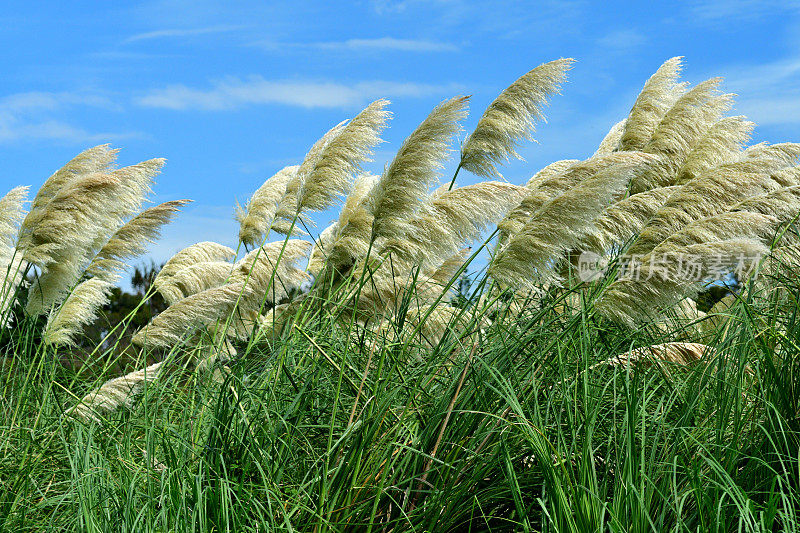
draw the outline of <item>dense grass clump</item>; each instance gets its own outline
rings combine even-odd
[[[798,421],[797,350],[800,328],[794,309],[755,304],[746,294],[730,308],[724,333],[708,343],[716,349],[714,357],[691,366],[667,363],[622,366],[603,363],[631,347],[670,340],[681,333],[621,330],[593,313],[591,295],[571,307],[556,299],[527,310],[511,325],[496,322],[468,343],[451,334],[422,356],[413,343],[352,339],[320,315],[304,314],[294,324],[294,330],[211,374],[186,373],[176,352],[166,362],[176,368],[168,377],[147,384],[135,404],[88,425],[63,415],[64,409],[102,380],[102,371],[66,372],[51,351],[23,335],[3,367],[0,510],[4,530],[228,530],[233,531],[378,529],[448,531],[480,530],[617,531],[683,530],[793,530],[797,527],[800,425]],[[398,330],[409,324],[391,323]]]
[[[614,125],[591,157],[553,162],[522,185],[497,180],[456,187],[459,171],[492,178],[543,116],[543,109],[564,81],[572,60],[547,62],[519,78],[493,101],[457,151],[450,148],[467,116],[468,96],[444,100],[411,132],[380,177],[362,172],[390,117],[383,99],[326,132],[299,163],[280,170],[235,211],[240,227],[237,249],[204,240],[178,252],[155,272],[136,274],[137,295],[124,299],[112,286],[187,201],[179,200],[143,209],[163,159],[115,169],[116,151],[104,146],[87,149],[50,177],[28,206],[24,186],[0,198],[0,529],[12,531],[340,531],[766,531],[798,529],[800,453],[798,279],[800,256],[796,221],[800,210],[800,143],[747,145],[752,124],[741,117],[725,117],[733,96],[718,92],[719,78],[690,87],[677,81],[681,59],[673,57],[648,80],[627,118]],[[311,213],[339,206],[337,221],[317,234]],[[453,176],[434,189],[449,153],[458,157]]]

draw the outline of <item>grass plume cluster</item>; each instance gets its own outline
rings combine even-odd
[[[455,184],[460,171],[492,180],[543,118],[544,107],[565,81],[573,60],[547,62],[519,78],[490,104],[460,147],[454,141],[468,119],[466,96],[444,100],[410,133],[379,177],[363,172],[390,117],[387,100],[378,100],[323,135],[300,160],[266,180],[235,213],[239,228],[237,249],[209,241],[188,246],[167,261],[142,297],[141,307],[157,294],[168,304],[120,350],[109,334],[75,368],[62,363],[82,341],[83,326],[94,320],[121,272],[187,204],[184,199],[144,208],[163,159],[115,169],[116,151],[104,145],[86,150],[53,174],[27,206],[27,188],[16,187],[0,200],[1,331],[0,529],[261,531],[266,530],[506,531],[793,530],[800,526],[798,350],[800,339],[796,297],[800,257],[796,223],[800,210],[800,143],[748,144],[753,125],[743,117],[725,115],[734,102],[716,77],[693,86],[680,82],[681,58],[663,63],[593,152],[549,164],[527,179]],[[309,214],[337,206],[336,222],[317,233]],[[584,251],[602,267],[584,278]],[[636,277],[625,271],[632,256],[639,262]],[[441,178],[453,153],[453,175]],[[130,328],[128,317],[108,330]]]

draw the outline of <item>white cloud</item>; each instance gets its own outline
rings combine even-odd
[[[749,21],[768,15],[773,15],[777,12],[797,12],[800,8],[800,1],[796,0],[700,0],[693,2],[690,6],[690,14],[691,20],[708,23],[729,23],[740,20]]]
[[[303,43],[293,42],[282,42],[266,40],[254,42],[250,45],[272,51],[285,51],[286,49],[335,51],[350,52],[373,52],[392,51],[418,53],[452,52],[458,51],[459,47],[451,43],[419,39],[404,39],[389,37],[370,39],[351,39],[343,41],[332,41]]]
[[[142,106],[180,110],[194,109],[207,110],[222,110],[238,108],[249,105],[275,104],[296,106],[308,108],[331,107],[350,107],[360,105],[371,99],[382,97],[421,97],[434,94],[455,93],[460,88],[454,85],[435,85],[406,82],[374,81],[356,83],[351,85],[335,82],[272,81],[255,75],[245,80],[230,78],[214,83],[211,88],[204,89],[192,88],[181,84],[171,85],[161,89],[156,89],[137,99],[136,103]]]
[[[110,109],[119,109],[112,101],[103,96],[89,93],[51,92],[28,92],[13,94],[0,98],[0,143],[30,140],[54,140],[75,143],[94,142],[139,136],[135,133],[93,133],[64,121],[59,115],[67,108],[75,106]]]
[[[199,28],[181,29],[166,29],[158,30],[137,34],[127,38],[124,42],[129,43],[139,41],[156,39],[173,38],[188,37],[234,31],[242,28],[244,26],[223,25],[225,26],[216,26]]]
[[[369,50],[391,50],[415,52],[438,52],[455,51],[459,49],[453,44],[426,40],[400,39],[388,37],[372,39],[351,39],[341,42],[331,42],[319,43],[315,46],[324,49]]]
[[[642,45],[647,41],[644,35],[637,31],[632,29],[626,29],[612,32],[598,39],[597,44],[603,47],[619,50],[625,50],[638,47]]]
[[[740,65],[723,70],[726,89],[737,93],[736,112],[745,114],[758,125],[800,124],[800,56],[758,65]]]

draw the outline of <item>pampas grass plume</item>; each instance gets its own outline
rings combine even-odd
[[[479,120],[474,131],[464,142],[461,152],[461,167],[477,175],[489,178],[501,176],[495,166],[505,163],[512,157],[522,159],[515,150],[522,139],[532,139],[536,121],[544,119],[543,110],[549,96],[557,92],[566,78],[566,72],[570,69],[574,59],[567,58],[544,63],[520,77],[500,94],[489,106]]]

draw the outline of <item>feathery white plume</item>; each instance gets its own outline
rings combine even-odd
[[[625,188],[636,171],[647,159],[640,158],[609,167],[561,195],[548,201],[533,213],[520,232],[512,235],[507,243],[502,246],[490,264],[489,273],[495,279],[508,286],[532,288],[539,282],[557,279],[556,269],[559,265],[563,255],[580,243],[592,229],[594,221]]]
[[[250,293],[246,291],[243,283],[232,283],[209,289],[187,297],[172,305],[152,319],[150,323],[135,334],[130,342],[137,346],[147,346],[157,348],[168,348],[180,344],[199,329],[213,326],[231,315],[238,301]]]
[[[158,284],[158,290],[167,304],[171,305],[191,295],[223,285],[232,273],[234,264],[223,261],[201,261],[183,267],[173,275]]]
[[[429,188],[437,178],[437,171],[442,168],[442,161],[447,155],[451,139],[460,129],[459,121],[466,116],[467,97],[456,97],[439,104],[403,143],[392,162],[387,167],[380,180],[371,190],[368,200],[369,211],[374,216],[372,232],[374,237],[396,238],[405,235],[410,228],[409,222],[422,206],[423,199],[427,197]]]
[[[67,413],[88,422],[92,421],[99,422],[102,416],[110,413],[123,406],[130,407],[134,398],[146,384],[153,381],[161,374],[163,362],[159,362],[137,371],[110,380],[96,390],[89,393]]]
[[[221,261],[231,260],[237,254],[234,250],[228,247],[214,242],[204,241],[185,248],[177,253],[165,263],[153,281],[153,287],[160,292],[160,287],[169,284],[170,278],[186,267],[200,262]]]
[[[532,139],[536,121],[544,119],[543,111],[549,96],[559,91],[560,86],[566,78],[566,73],[570,68],[575,59],[560,59],[540,65],[519,78],[501,93],[489,106],[479,120],[473,133],[469,135],[462,146],[460,166],[475,174],[489,178],[500,176],[495,165],[506,163],[511,157],[522,158],[514,151],[522,139]]]
[[[651,139],[656,128],[668,110],[673,104],[683,88],[682,84],[677,83],[680,74],[682,57],[673,57],[663,63],[655,73],[648,79],[633,106],[626,121],[619,145],[619,149],[625,151],[642,150]]]
[[[596,157],[611,154],[619,148],[622,136],[624,132],[627,123],[627,119],[623,119],[615,124],[608,132],[599,145],[592,157]]]
[[[85,271],[88,275],[112,279],[118,271],[126,266],[124,261],[139,256],[147,251],[148,245],[154,243],[159,236],[161,227],[171,221],[182,206],[190,202],[190,200],[177,200],[163,203],[145,210],[120,227],[98,253]]]
[[[270,230],[275,218],[279,204],[286,193],[288,183],[296,176],[299,166],[286,166],[264,182],[255,192],[244,207],[237,205],[234,218],[240,223],[239,240],[248,246],[255,246],[261,243]]]
[[[44,343],[48,345],[54,344],[61,345],[76,346],[76,338],[81,332],[84,327],[96,318],[98,309],[109,302],[108,296],[115,281],[97,278],[91,278],[78,284],[60,306],[50,312],[43,336]]]

